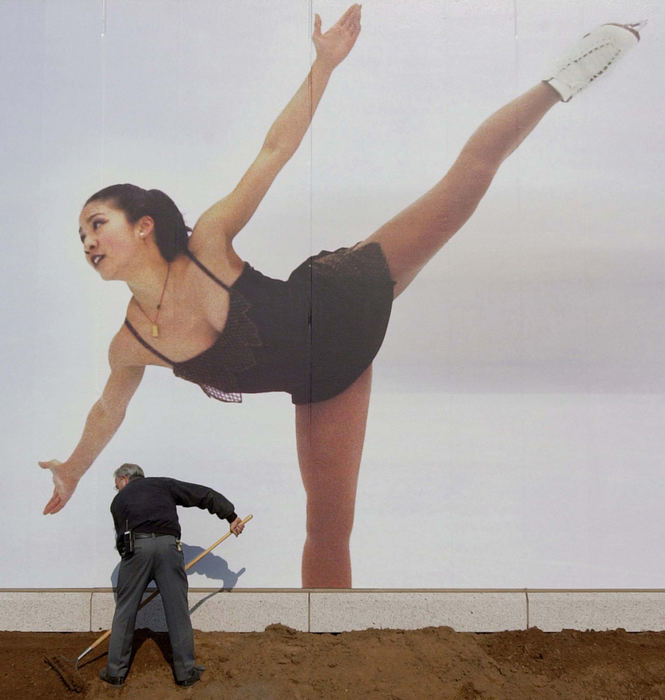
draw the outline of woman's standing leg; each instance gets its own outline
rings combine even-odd
[[[329,400],[311,404],[296,406],[296,432],[299,464],[307,498],[307,528],[302,560],[302,586],[306,588],[351,588],[351,566],[349,545],[354,516],[357,481],[364,440],[371,385],[371,366],[345,391]]]
[[[560,101],[559,95],[547,83],[540,83],[497,111],[482,124],[469,139],[447,174],[430,190],[370,236],[367,240],[379,242],[386,256],[393,279],[396,283],[395,296],[400,294],[429,260],[462,226],[473,213],[484,195],[501,164],[521,143],[551,108]]]

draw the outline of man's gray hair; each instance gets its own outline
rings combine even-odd
[[[129,463],[125,463],[115,470],[114,474],[114,478],[128,477],[130,481],[136,478],[142,478],[145,476],[143,471],[141,467],[135,464]]]

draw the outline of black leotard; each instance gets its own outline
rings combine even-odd
[[[333,252],[324,251],[308,259],[292,272],[287,281],[269,278],[245,263],[242,273],[233,285],[225,285],[189,251],[188,256],[205,273],[230,294],[230,305],[225,327],[211,347],[187,361],[174,362],[147,343],[126,318],[125,324],[141,344],[173,367],[174,375],[199,384],[209,396],[226,401],[240,401],[242,392],[250,393],[284,391],[290,393],[295,404],[321,401],[335,396],[353,383],[371,363],[382,342],[390,315],[394,287],[384,255],[378,243],[371,243],[349,249],[343,248]]]

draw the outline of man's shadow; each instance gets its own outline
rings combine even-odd
[[[213,553],[209,553],[193,566],[186,571],[188,576],[195,573],[206,577],[220,583],[219,589],[230,590],[235,587],[241,575],[246,571],[245,566],[236,572],[230,570],[228,563],[225,559]],[[190,545],[182,543],[185,566],[205,550],[205,549],[199,546]],[[116,588],[120,562],[118,562],[111,574],[111,582],[114,589]]]

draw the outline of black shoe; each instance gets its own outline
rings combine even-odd
[[[185,679],[181,680],[176,680],[177,685],[183,687],[189,687],[193,685],[198,682],[201,678],[201,674],[204,668],[200,666],[195,666],[190,673]]]
[[[124,685],[125,681],[125,677],[121,677],[113,676],[109,675],[106,667],[99,671],[99,676],[102,680],[111,685],[118,687]]]

